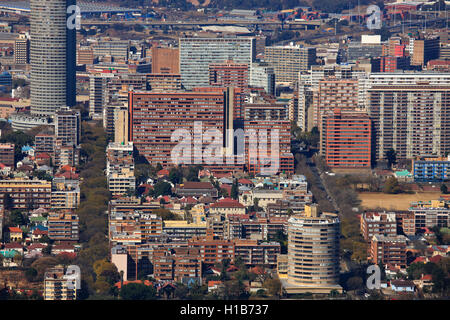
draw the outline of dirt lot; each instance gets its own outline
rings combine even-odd
[[[362,202],[361,204],[365,209],[383,208],[387,210],[407,210],[409,207],[411,202],[418,201],[426,201],[438,199],[440,196],[440,192],[427,192],[412,194],[390,194],[378,193],[364,192],[358,194]]]

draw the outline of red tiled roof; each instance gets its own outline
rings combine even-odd
[[[432,275],[428,274],[424,275],[422,275],[421,280],[430,281],[432,280]]]
[[[76,248],[72,245],[68,244],[61,244],[57,245],[54,245],[52,249],[55,250],[73,250]]]
[[[212,204],[211,207],[212,208],[245,208],[244,205],[243,205],[236,200],[235,200],[231,198],[227,198],[219,200],[217,202]]]
[[[212,189],[214,188],[212,184],[209,182],[186,182],[183,184],[181,184],[177,187],[184,189]]]
[[[159,176],[164,176],[169,175],[169,170],[165,169],[163,169],[157,172],[158,177]]]
[[[424,257],[418,257],[411,263],[420,263],[420,262],[424,263],[426,262],[426,258]]]
[[[42,152],[44,153],[38,153],[35,155],[36,159],[40,158],[41,159],[50,159],[50,155],[48,153]]]
[[[238,182],[239,183],[247,185],[253,185],[253,182],[252,181],[248,179],[242,178],[243,179],[239,179]]]
[[[4,246],[5,249],[23,249],[23,246],[21,244],[17,243],[5,243]]]
[[[434,256],[430,258],[429,257],[429,261],[433,263],[437,263],[441,261],[442,260],[442,256],[440,255],[436,255]]]
[[[222,190],[226,191],[228,196],[231,194],[231,190],[232,186],[227,184],[221,184],[220,187]]]
[[[33,231],[33,235],[48,235],[48,231],[46,230],[41,230],[37,228]]]
[[[20,228],[16,227],[9,227],[9,232],[12,233],[22,233],[22,230]]]
[[[34,244],[30,244],[27,248],[28,250],[41,249],[46,248],[47,246],[41,243],[32,243]]]
[[[184,197],[186,198],[182,198],[180,201],[181,203],[192,204],[196,204],[198,201],[192,197]]]
[[[124,280],[123,285],[125,285],[133,283],[145,284],[147,286],[151,286],[152,284],[153,283],[148,280],[143,280],[145,281],[139,280],[136,280],[132,281],[125,281]],[[115,283],[115,286],[119,289],[121,289],[122,284],[119,280],[119,282]]]

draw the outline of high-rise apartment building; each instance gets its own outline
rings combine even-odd
[[[107,89],[107,85],[108,79],[110,79],[114,76],[111,74],[105,75],[91,75],[89,81],[89,115],[94,119],[102,119],[103,114],[103,110],[107,103],[108,94]]]
[[[334,77],[327,77],[319,81],[318,86],[318,90],[313,92],[313,108],[314,116],[312,120],[313,125],[320,128],[323,124],[322,119],[327,113],[332,113],[335,108],[339,108],[342,110],[353,111],[358,109],[358,80],[354,79],[338,79]]]
[[[321,150],[325,157],[327,165],[331,167],[352,168],[371,168],[371,160],[372,146],[371,142],[372,136],[371,125],[371,121],[366,112],[348,112],[335,109],[333,113],[324,115],[324,125],[321,134]]]
[[[180,58],[180,72],[182,79],[182,83],[185,88],[189,90],[195,87],[205,87],[209,86],[209,65],[215,63],[223,63],[228,60],[232,60],[236,63],[250,65],[255,60],[255,39],[248,37],[227,37],[223,38],[179,38]]]
[[[62,139],[62,146],[78,146],[81,142],[81,116],[80,111],[76,110],[71,110],[66,107],[56,112],[55,119],[55,135],[57,139]]]
[[[46,1],[36,0],[30,0],[30,27],[31,41],[30,45],[31,75],[31,114],[39,116],[51,116],[59,109],[67,106],[71,107],[75,105],[76,85],[75,71],[76,67],[76,30],[67,28],[67,19],[69,15],[67,11],[68,6],[75,4],[75,0],[50,0]]]
[[[199,138],[196,132],[194,137],[194,122],[200,123],[203,127],[203,132],[209,129],[216,129],[223,133],[224,125],[224,94],[221,92],[178,92],[174,93],[130,92],[129,97],[130,129],[130,141],[133,141],[140,155],[145,156],[149,162],[153,165],[160,163],[164,166],[173,165],[171,157],[171,153],[174,147],[181,142],[171,140],[173,132],[178,129],[186,130],[186,134],[190,134],[192,139]],[[193,151],[188,161],[193,161],[194,152]],[[196,159],[201,162],[203,159]]]
[[[289,82],[291,83],[298,82],[299,72],[309,70],[310,66],[316,64],[316,48],[310,47],[304,47],[291,45],[289,46],[274,46],[265,48],[265,61],[269,63],[274,69],[276,80],[278,82]]]
[[[20,34],[18,38],[15,40],[14,47],[14,60],[15,64],[24,65],[24,64],[28,64],[30,61],[30,40],[28,35],[26,34]]]
[[[288,276],[287,281],[282,282],[287,293],[299,293],[303,292],[320,293],[328,293],[334,290],[342,291],[342,288],[338,285],[340,269],[339,252],[340,224],[339,218],[336,214],[326,213],[319,214],[317,210],[317,205],[307,205],[303,215],[294,215],[288,221]]]
[[[217,87],[234,87],[244,89],[248,87],[249,81],[249,66],[246,64],[239,64],[230,60],[222,63],[213,63],[209,65],[209,85]]]
[[[275,95],[275,82],[276,80],[275,75],[274,68],[267,63],[263,63],[252,63],[250,70],[250,81],[249,86],[257,88],[263,88],[267,94],[271,95]]]
[[[376,85],[367,90],[368,106],[368,113],[373,123],[375,150],[376,159],[384,159],[388,150],[393,149],[397,152],[397,159],[411,159],[417,156],[443,156],[450,151],[450,87],[447,83],[440,85],[434,85],[427,82],[418,82],[402,85]]]
[[[246,104],[244,107],[244,127],[246,135],[245,146],[247,168],[249,172],[255,174],[262,173],[263,167],[265,172],[273,174],[280,172],[290,174],[294,174],[294,159],[291,152],[290,139],[290,124],[287,105],[279,104]],[[276,141],[274,134],[278,134],[278,141]]]

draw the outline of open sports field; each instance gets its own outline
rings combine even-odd
[[[387,210],[406,210],[410,207],[410,203],[416,201],[426,201],[438,199],[440,197],[440,193],[436,192],[427,192],[412,194],[387,194],[381,193],[363,192],[358,194],[361,201],[361,206],[367,209],[383,208]]]

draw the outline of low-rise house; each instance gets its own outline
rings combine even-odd
[[[415,285],[413,281],[409,280],[392,280],[391,283],[391,289],[396,292],[414,292],[415,290]]]
[[[218,290],[224,287],[223,282],[221,281],[208,281],[208,293]]]
[[[210,205],[209,212],[209,213],[214,215],[218,214],[222,214],[226,217],[228,217],[228,215],[244,215],[246,212],[245,206],[237,201],[231,198],[226,198],[224,199],[218,200],[218,201]]]
[[[58,245],[54,245],[52,248],[51,253],[53,255],[57,255],[63,253],[75,253],[75,246],[68,244],[62,244]]]
[[[433,285],[432,279],[432,275],[428,274],[424,275],[425,274],[422,274],[420,279],[416,280],[413,280],[414,284],[419,288],[422,289],[425,287],[432,287]]]
[[[35,228],[32,233],[31,239],[33,242],[36,241],[40,240],[43,236],[47,236],[48,238],[48,230],[42,230],[38,228]]]
[[[23,239],[23,234],[22,230],[18,227],[9,227],[8,232],[8,241],[11,242],[21,242]]]

